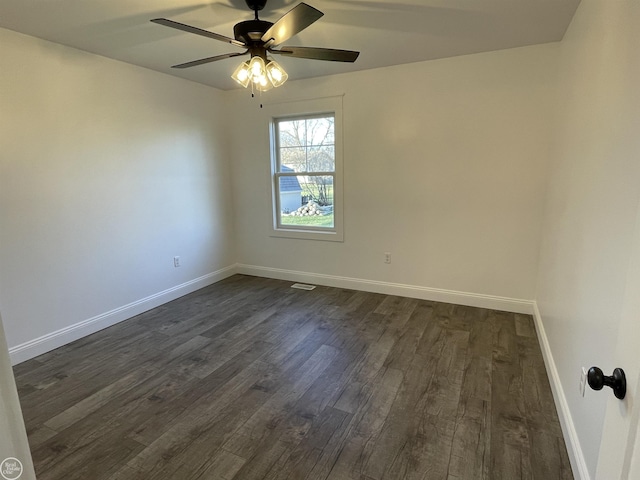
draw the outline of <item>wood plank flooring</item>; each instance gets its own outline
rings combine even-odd
[[[533,323],[530,316],[320,286],[312,291],[292,290],[288,282],[237,275],[15,367],[15,372],[38,480],[175,480],[325,479],[340,480],[423,479],[462,480],[573,479]]]

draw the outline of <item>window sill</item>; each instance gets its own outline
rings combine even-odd
[[[270,235],[271,237],[297,239],[321,241],[343,242],[343,233],[335,231],[326,231],[326,232],[314,230],[286,229],[287,228],[272,228]]]

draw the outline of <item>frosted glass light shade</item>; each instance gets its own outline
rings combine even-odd
[[[259,81],[254,84],[254,86],[257,90],[262,92],[270,90],[273,86],[270,80],[265,76],[263,76]]]
[[[285,83],[288,78],[288,74],[276,61],[270,60],[266,66],[267,75],[274,87],[278,87]]]
[[[246,88],[250,81],[250,77],[249,62],[244,62],[238,66],[232,75],[232,77],[235,81],[241,85]]]
[[[266,80],[266,68],[264,60],[259,56],[253,56],[249,62],[250,78],[254,84],[261,84],[264,77]]]

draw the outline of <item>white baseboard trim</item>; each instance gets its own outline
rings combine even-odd
[[[12,366],[20,363],[84,337],[168,302],[224,279],[236,273],[236,264],[224,268],[120,307],[42,336],[11,348],[9,350]]]
[[[243,264],[237,264],[237,273],[310,284],[315,284],[333,287],[344,288],[391,295],[395,295],[434,301],[526,314],[533,314],[533,301],[487,295],[417,286],[354,278],[297,271]]]
[[[562,385],[544,327],[541,315],[536,302],[533,302],[534,313],[533,313],[535,325],[547,372],[549,378],[554,399],[565,441],[574,476],[578,480],[590,480],[590,476],[586,464],[584,456]]]

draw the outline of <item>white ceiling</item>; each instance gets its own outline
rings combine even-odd
[[[561,40],[580,0],[405,0],[401,2],[374,0],[305,0],[324,13],[324,17],[284,44],[289,45],[347,49],[361,51],[359,59],[353,64],[307,60],[279,56],[278,61],[288,72],[291,80],[529,45]],[[163,17],[233,37],[233,24],[254,17],[243,0],[217,0],[194,3],[188,0],[0,0],[0,26],[16,31],[226,90],[237,87],[230,76],[240,59],[234,58],[182,70],[170,69],[171,65],[243,49],[214,40],[150,23],[151,18]],[[260,18],[274,22],[300,1],[296,0],[268,0],[266,8],[260,14]]]

